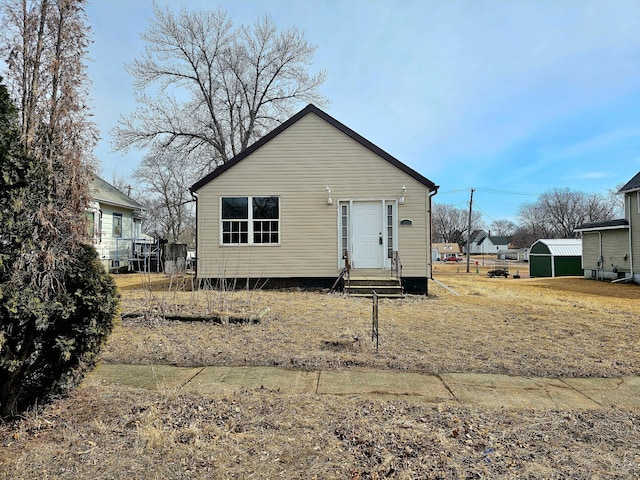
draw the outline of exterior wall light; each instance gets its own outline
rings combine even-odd
[[[400,205],[404,205],[405,201],[405,198],[404,198],[406,191],[407,190],[405,185],[403,185],[401,189],[402,196],[400,197],[399,202]]]
[[[327,205],[332,205],[333,203],[331,196],[331,190],[329,186],[327,186],[325,190],[326,196],[326,201]]]

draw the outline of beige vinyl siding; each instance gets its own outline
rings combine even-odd
[[[629,258],[623,258],[628,251],[628,229],[617,229],[615,230],[602,230],[599,232],[583,232],[583,269],[597,270],[604,267],[604,270],[611,271],[612,265],[617,266],[619,271],[629,271],[630,265]],[[603,264],[599,268],[597,263],[602,249]],[[602,237],[602,247],[600,244],[600,234]]]
[[[637,191],[630,194],[631,207],[630,218],[629,220],[630,224],[632,243],[632,250],[634,266],[633,270],[635,274],[640,273],[640,192]],[[629,241],[627,237],[627,246],[625,251],[629,251]]]
[[[583,232],[582,237],[582,269],[596,269],[599,255],[600,255],[600,236],[599,232]]]
[[[394,227],[399,231],[399,248],[405,276],[425,276],[427,255],[426,236],[426,206],[429,191],[426,187],[315,115],[310,113],[240,162],[198,190],[198,277],[228,276],[269,278],[304,277],[333,277],[339,273],[338,230],[339,202],[347,200],[398,200],[402,195],[402,186],[406,186],[405,205],[398,205],[398,213]],[[220,246],[220,199],[224,196],[280,196],[280,245]],[[398,219],[413,219],[413,226],[398,226]],[[329,186],[333,205],[328,205],[325,190]]]

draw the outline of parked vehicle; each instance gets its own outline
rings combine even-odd
[[[459,257],[457,256],[450,256],[445,258],[445,262],[459,262],[463,260]]]
[[[509,265],[507,261],[497,261],[493,263],[492,268],[487,273],[490,278],[501,276],[508,278],[509,274]]]

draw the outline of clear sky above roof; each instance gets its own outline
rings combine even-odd
[[[224,8],[235,24],[251,24],[258,17],[269,13],[280,28],[295,26],[303,30],[308,41],[318,46],[313,68],[325,68],[329,76],[322,90],[331,103],[323,110],[442,187],[435,201],[468,207],[469,189],[475,187],[474,202],[488,221],[514,217],[519,204],[536,200],[536,195],[555,187],[602,193],[628,182],[640,169],[640,1],[564,0],[501,1],[357,0],[191,0],[158,2],[179,10],[183,2],[186,8]],[[140,37],[152,15],[152,0],[93,0],[87,9],[94,37],[88,74],[93,82],[92,102],[102,139],[95,153],[102,162],[102,176],[109,182],[114,175],[129,176],[145,152],[133,151],[126,155],[111,152],[109,132],[121,114],[130,113],[135,107],[130,78],[123,67],[143,52]]]

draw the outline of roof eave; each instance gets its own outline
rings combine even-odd
[[[595,231],[610,230],[625,229],[629,229],[629,225],[617,225],[613,226],[593,227],[581,228],[577,228],[573,230],[576,232],[588,232]]]
[[[100,198],[94,195],[93,199],[98,202],[103,204],[130,209],[133,210],[147,210],[141,205],[136,205],[124,203],[115,202],[111,200],[108,200]]]

